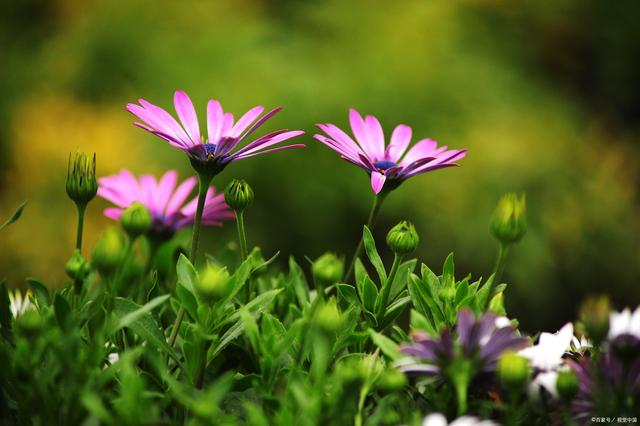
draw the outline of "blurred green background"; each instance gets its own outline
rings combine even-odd
[[[0,217],[7,217],[24,198],[30,201],[22,219],[0,235],[0,274],[13,286],[24,286],[24,276],[37,276],[53,286],[65,284],[63,265],[73,248],[75,212],[63,189],[69,151],[97,152],[99,175],[112,174],[125,167],[138,174],[176,168],[184,178],[191,172],[185,155],[134,126],[123,105],[142,97],[173,111],[172,94],[178,88],[188,91],[202,115],[208,98],[220,99],[225,109],[240,114],[255,105],[286,107],[260,131],[283,127],[305,129],[307,149],[276,154],[235,163],[213,182],[221,188],[234,176],[250,181],[258,199],[247,215],[248,239],[269,254],[281,249],[282,264],[291,253],[301,261],[331,249],[350,257],[373,197],[366,175],[311,138],[315,122],[332,122],[346,129],[348,107],[378,116],[388,133],[398,122],[413,126],[415,138],[431,137],[453,148],[469,148],[461,167],[422,175],[401,186],[386,202],[375,234],[382,240],[388,228],[403,218],[414,221],[422,237],[418,256],[438,271],[448,252],[455,251],[458,273],[486,277],[492,269],[496,246],[488,231],[488,221],[498,197],[506,191],[527,192],[530,232],[510,256],[504,279],[511,284],[505,301],[511,315],[520,319],[525,329],[554,329],[575,316],[577,305],[585,293],[608,292],[619,307],[640,302],[640,228],[639,207],[640,51],[637,1],[560,0],[555,2],[494,0],[438,1],[243,0],[205,1],[26,0],[5,2],[0,19]],[[110,223],[100,214],[106,203],[101,200],[90,204],[85,246],[90,248],[101,230]],[[236,236],[233,224],[204,233],[210,251]]]

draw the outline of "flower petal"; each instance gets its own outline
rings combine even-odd
[[[212,99],[208,101],[207,108],[207,124],[208,138],[207,142],[210,143],[217,144],[219,139],[221,135],[222,127],[223,110],[219,102]]]
[[[199,125],[197,116],[193,104],[188,96],[184,91],[179,90],[175,92],[174,99],[174,105],[179,118],[184,128],[187,132],[191,141],[195,144],[201,142]]]
[[[389,145],[386,150],[386,155],[388,159],[397,163],[405,152],[407,148],[410,143],[412,135],[412,131],[411,127],[402,124],[397,126],[396,126],[392,134]]]
[[[238,137],[261,115],[264,110],[263,106],[256,106],[244,114],[235,124],[229,132],[229,136],[234,137]]]
[[[375,161],[384,159],[385,150],[385,146],[384,135],[382,128],[378,120],[372,115],[368,115],[365,121],[366,127],[366,131],[368,136],[369,144],[373,150],[373,154]]]
[[[371,173],[371,185],[373,190],[375,194],[378,194],[382,189],[384,185],[386,179],[385,175],[376,171],[375,171]]]

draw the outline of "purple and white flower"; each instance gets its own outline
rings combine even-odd
[[[315,138],[339,154],[345,160],[363,169],[370,175],[371,185],[374,193],[378,194],[384,189],[393,190],[404,181],[412,176],[445,167],[458,166],[456,162],[466,156],[466,149],[450,150],[445,146],[439,147],[433,139],[422,139],[409,148],[412,136],[412,128],[403,124],[396,126],[392,133],[388,144],[386,144],[383,130],[379,122],[374,116],[368,115],[364,118],[354,109],[350,109],[349,115],[351,128],[354,138],[336,126],[329,123],[316,125],[327,135],[315,134]]]

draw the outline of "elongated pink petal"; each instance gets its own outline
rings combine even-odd
[[[365,123],[360,114],[356,110],[352,108],[349,112],[349,117],[351,128],[356,140],[364,152],[369,158],[373,159],[375,155],[375,149],[370,142],[368,136],[367,129]]]
[[[193,104],[188,96],[185,92],[179,90],[175,92],[174,99],[174,105],[179,118],[184,128],[187,132],[190,138],[193,143],[200,143],[201,139],[198,119]]]
[[[279,147],[251,153],[236,157],[233,159],[236,160],[245,159],[259,155],[276,152],[286,150],[305,147],[305,145],[303,144],[294,144],[290,145]]]
[[[164,212],[169,201],[174,191],[177,181],[178,176],[177,171],[173,170],[169,170],[163,175],[158,184],[157,190],[154,196],[154,200],[159,212]]]
[[[229,132],[229,136],[234,137],[238,137],[261,115],[264,110],[263,106],[256,106],[244,114],[235,124]]]
[[[142,175],[139,180],[141,192],[140,197],[140,202],[148,208],[152,213],[156,213],[161,211],[156,204],[154,195],[157,191],[157,182],[154,176],[150,175]]]
[[[376,171],[375,171],[371,173],[371,185],[373,190],[375,194],[378,194],[382,189],[384,185],[386,179],[385,175]]]
[[[410,143],[412,135],[412,131],[411,127],[402,124],[395,127],[391,137],[389,146],[387,148],[386,152],[388,159],[394,162],[398,163],[400,159],[405,152],[407,148]]]
[[[160,131],[182,142],[187,145],[191,145],[191,140],[183,128],[171,114],[162,108],[143,99],[139,99],[138,102],[148,111],[153,114],[157,121],[162,124],[163,128],[157,128],[156,130]]]
[[[123,212],[123,210],[118,208],[106,208],[103,213],[105,216],[109,218],[114,220],[119,221],[121,216]]]
[[[256,149],[260,149],[264,145],[280,135],[290,133],[287,129],[283,129],[281,130],[275,131],[261,137],[241,148],[234,153],[231,157],[235,157],[247,153],[255,151]]]
[[[384,134],[381,126],[378,120],[372,115],[368,115],[365,120],[366,130],[368,137],[369,144],[373,151],[373,158],[377,161],[384,159],[385,147]]]
[[[440,152],[437,146],[437,142],[432,139],[424,139],[419,141],[414,145],[413,145],[402,159],[403,160],[399,163],[403,166],[407,166],[417,160],[421,158],[430,157],[434,157]]]
[[[230,132],[233,127],[234,121],[234,117],[232,113],[224,113],[222,123],[221,133],[221,137],[228,137]]]
[[[210,143],[217,144],[222,132],[222,127],[223,111],[220,103],[216,100],[210,99],[207,105],[207,119],[208,141]]]
[[[283,107],[276,107],[276,108],[270,111],[260,118],[239,138],[238,143],[240,143],[261,125],[274,115],[279,112],[282,108]]]
[[[345,152],[349,153],[352,158],[357,158],[359,154],[365,154],[362,150],[359,145],[344,132],[336,126],[332,124],[319,124],[316,126],[326,133],[335,143],[338,146]]]
[[[341,156],[346,157],[354,161],[359,161],[359,158],[357,154],[354,154],[347,150],[341,145],[338,142],[323,135],[316,134],[312,137],[314,138],[340,154]]]
[[[190,177],[181,183],[177,188],[173,194],[165,209],[164,214],[168,216],[173,214],[178,211],[194,188],[197,183],[197,179],[194,177]]]
[[[247,154],[251,154],[268,147],[298,136],[304,134],[304,131],[285,131],[285,132],[278,134],[263,142],[249,149],[240,150],[233,156],[246,156]]]

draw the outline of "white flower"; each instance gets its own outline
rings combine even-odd
[[[573,336],[573,327],[572,323],[567,323],[562,329],[555,334],[542,332],[537,345],[525,348],[519,351],[518,354],[530,360],[531,366],[540,370],[556,370],[563,362],[562,357],[570,346]]]
[[[28,289],[23,296],[22,292],[18,289],[12,290],[14,291],[9,290],[8,295],[10,303],[10,309],[14,319],[23,314],[28,310],[34,308],[31,303],[30,298],[31,294]]]
[[[475,417],[468,416],[464,416],[457,419],[450,423],[448,423],[446,417],[439,413],[433,413],[424,418],[421,426],[498,426],[498,424],[490,420],[481,420]]]
[[[591,341],[584,336],[583,336],[579,339],[575,336],[571,339],[570,350],[573,352],[577,352],[581,353],[589,349],[593,349],[593,345]]]
[[[608,336],[611,341],[612,340],[621,335],[631,335],[640,338],[640,307],[637,307],[633,313],[627,308],[620,312],[611,312],[610,317],[609,333]]]

